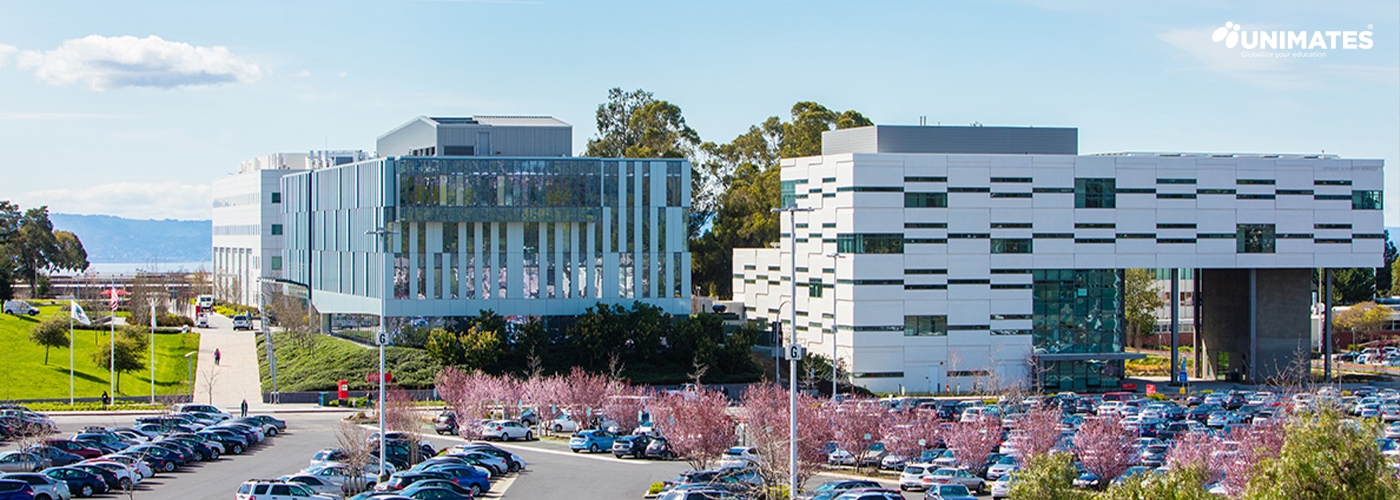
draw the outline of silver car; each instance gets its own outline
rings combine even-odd
[[[66,482],[51,478],[45,475],[37,473],[12,473],[0,475],[0,479],[20,481],[27,483],[33,488],[33,500],[70,500],[72,496]]]
[[[0,455],[0,472],[37,472],[47,468],[52,465],[50,460],[36,454],[19,451],[12,451]]]

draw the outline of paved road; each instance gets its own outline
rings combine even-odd
[[[195,402],[212,404],[233,414],[237,414],[242,401],[246,398],[251,412],[255,413],[272,408],[261,402],[261,391],[255,332],[243,330],[234,332],[231,319],[217,314],[210,314],[210,329],[198,329],[201,334],[194,397]],[[217,349],[221,356],[218,364],[215,363],[214,354]]]

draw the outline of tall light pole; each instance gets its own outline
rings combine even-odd
[[[833,279],[837,281],[833,285],[833,305],[832,356],[831,360],[832,366],[832,387],[831,402],[833,405],[837,403],[837,391],[838,385],[837,381],[838,373],[837,362],[838,358],[837,347],[837,336],[839,332],[839,325],[836,320],[836,308],[839,307],[839,300],[835,292],[837,283],[839,283],[839,261],[847,256],[838,252],[827,254],[827,257],[833,258]]]
[[[796,330],[796,251],[795,212],[812,212],[813,208],[799,208],[794,204],[783,208],[771,209],[773,213],[787,212],[789,216],[790,263],[792,308],[791,313],[791,342],[786,348],[790,364],[789,379],[790,410],[789,421],[789,497],[795,495],[798,489],[796,467],[796,388],[797,357],[798,352]]]
[[[378,446],[379,450],[379,462],[377,470],[381,481],[385,480],[385,455],[386,445],[384,421],[384,382],[385,374],[384,347],[388,340],[386,311],[384,306],[388,298],[384,292],[384,287],[381,281],[380,318],[380,331],[377,337],[379,359],[378,388],[379,397],[377,407],[379,434]],[[365,232],[366,235],[374,235],[382,244],[389,237],[398,233],[384,227],[380,227]],[[387,252],[386,246],[381,244],[379,250],[381,255],[381,264],[380,273],[382,278],[385,268],[384,263]]]

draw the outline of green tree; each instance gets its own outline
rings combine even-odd
[[[692,281],[702,294],[726,298],[732,296],[732,249],[737,248],[761,248],[779,239],[778,216],[770,211],[781,203],[779,159],[817,155],[821,154],[821,133],[830,130],[872,125],[871,121],[856,111],[837,112],[813,102],[797,102],[790,110],[790,121],[784,122],[774,115],[725,144],[705,143],[700,146],[704,160],[694,171],[692,186],[692,219],[689,224],[692,238]],[[701,234],[706,225],[710,231]]]
[[[61,348],[69,347],[68,329],[69,325],[65,318],[53,317],[32,326],[30,330],[30,340],[36,344],[45,348],[45,354],[44,365],[48,363],[50,348],[57,347]]]
[[[1369,422],[1357,424],[1330,409],[1314,414],[1306,414],[1291,420],[1287,427],[1285,442],[1278,457],[1263,461],[1246,487],[1245,498],[1265,500],[1284,499],[1310,500],[1355,499],[1359,500],[1400,498],[1400,485],[1373,439],[1379,434],[1376,424]]]
[[[585,156],[605,158],[689,158],[700,141],[698,134],[686,124],[681,108],[669,102],[655,99],[653,93],[640,89],[625,93],[621,88],[613,88],[608,90],[608,102],[599,105],[596,114],[598,136],[589,139]]]
[[[1145,337],[1155,332],[1157,320],[1156,310],[1164,305],[1161,288],[1155,279],[1153,271],[1148,269],[1126,269],[1125,274],[1124,311],[1130,344],[1141,347]]]
[[[1070,453],[1051,453],[1031,457],[1024,469],[1016,474],[1016,480],[1011,489],[1011,497],[1044,500],[1086,500],[1092,497],[1090,493],[1075,488],[1072,483],[1078,475]]]
[[[18,274],[24,277],[29,285],[31,297],[36,289],[39,273],[44,269],[51,267],[58,257],[58,241],[54,235],[52,223],[49,219],[47,206],[26,210],[20,222],[16,240],[13,244]]]
[[[1203,485],[1211,480],[1201,468],[1187,468],[1167,470],[1163,473],[1138,474],[1112,487],[1097,497],[1102,500],[1213,500],[1219,498],[1208,491]]]
[[[1383,257],[1384,267],[1376,270],[1376,290],[1378,294],[1384,294],[1388,296],[1397,296],[1396,289],[1397,282],[1394,278],[1393,270],[1398,262],[1400,262],[1400,252],[1394,243],[1390,238],[1388,229],[1384,231],[1384,242]]]
[[[500,333],[484,330],[477,326],[473,326],[466,332],[460,335],[463,352],[464,366],[468,369],[477,369],[484,370],[495,366],[500,353],[502,343]]]
[[[465,362],[464,348],[458,335],[441,328],[435,328],[430,331],[424,347],[428,354],[444,366],[462,366]]]
[[[1376,273],[1374,268],[1344,268],[1333,271],[1334,295],[1334,302],[1342,305],[1353,304],[1373,300],[1376,294]]]
[[[88,257],[80,239],[74,233],[66,231],[54,231],[57,247],[57,251],[51,263],[54,268],[79,272],[86,271],[90,265],[88,261]]]
[[[146,367],[143,355],[145,344],[134,340],[132,335],[119,334],[114,344],[116,350],[112,350],[113,344],[104,343],[99,345],[98,350],[93,353],[92,360],[100,367],[108,367],[115,352],[116,385],[120,389],[120,377],[122,373],[141,370]]]

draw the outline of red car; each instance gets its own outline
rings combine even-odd
[[[82,457],[85,459],[95,458],[103,455],[103,452],[95,448],[91,448],[84,444],[76,441],[51,439],[44,441],[46,445],[51,446]]]

